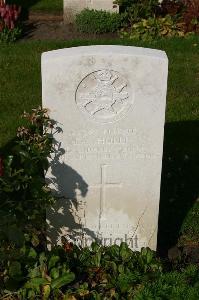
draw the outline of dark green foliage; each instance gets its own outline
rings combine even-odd
[[[24,13],[24,9],[26,11],[42,12],[47,13],[55,13],[59,12],[62,13],[63,11],[63,1],[61,0],[7,0],[6,3],[16,4],[22,6],[22,13]]]
[[[47,111],[40,108],[37,110],[33,110],[31,114],[24,113],[24,117],[27,121],[26,125],[19,127],[17,131],[17,138],[12,149],[10,149],[10,153],[2,159],[3,174],[0,178],[1,219],[0,220],[1,226],[1,230],[6,226],[13,224],[24,229],[28,223],[34,222],[40,226],[40,221],[42,214],[41,208],[43,207],[43,212],[45,211],[46,205],[52,203],[52,197],[45,183],[44,174],[48,167],[48,163],[47,158],[50,154],[52,150],[52,132],[55,124],[48,118]]]
[[[159,6],[159,1],[157,0],[117,0],[114,2],[120,5],[120,9],[123,14],[123,18],[124,18],[126,24],[132,24],[142,19],[146,19],[150,17],[154,17],[157,14]]]
[[[174,271],[174,272],[162,274],[155,282],[147,282],[142,290],[136,295],[135,300],[144,300],[163,299],[168,300],[172,299],[181,300],[179,299],[197,300],[199,297],[199,272],[197,266],[191,265],[181,272]]]
[[[123,38],[136,39],[145,41],[150,40],[150,41],[161,38],[166,37],[173,37],[178,36],[183,37],[185,34],[182,27],[182,24],[175,21],[171,18],[172,17],[168,15],[163,18],[161,17],[155,18],[157,17],[151,17],[147,19],[143,19],[136,23],[132,25],[130,31],[121,30],[121,37]]]
[[[84,9],[81,13],[77,15],[76,20],[76,24],[77,28],[80,32],[91,33],[97,33],[116,32],[121,26],[122,20],[122,16],[116,13],[112,13],[105,11],[100,11],[94,10]]]
[[[22,266],[20,260],[23,261],[24,255],[28,259],[34,259],[36,255],[34,248],[37,248],[40,244],[44,244],[43,233],[45,229],[45,211],[46,207],[55,202],[44,180],[44,172],[48,167],[48,163],[47,158],[50,154],[53,146],[52,141],[52,133],[55,127],[55,123],[49,119],[46,109],[37,108],[30,114],[24,112],[24,117],[26,121],[23,126],[18,128],[17,135],[14,145],[9,154],[1,158],[0,191],[0,197],[1,201],[0,206],[0,271],[4,272],[4,283],[7,288],[14,288],[24,279],[22,275]]]
[[[66,254],[63,249],[59,248],[54,250],[54,252],[48,253],[49,252],[43,253],[45,252],[39,253],[35,260],[34,264],[30,264],[26,267],[27,277],[24,284],[19,291],[20,299],[32,299],[32,297],[36,297],[36,295],[40,296],[39,300],[40,299],[49,299],[50,295],[54,297],[53,299],[60,299],[62,296],[61,288],[66,286],[75,280],[75,274],[72,272],[70,272],[69,265],[69,260]],[[57,293],[58,297],[55,297],[55,293]]]
[[[159,1],[157,0],[115,0],[114,3],[118,4],[121,8],[121,9],[125,11],[130,8],[133,7],[133,8],[140,7],[140,11],[144,13],[145,12],[149,13],[154,12],[154,9],[159,5]],[[146,17],[146,14],[145,15]]]
[[[199,289],[199,270],[197,266],[191,265],[178,271],[174,271],[166,272],[166,269],[156,257],[154,252],[147,248],[137,252],[130,250],[124,242],[119,246],[115,245],[108,247],[100,246],[94,242],[90,248],[81,249],[74,245],[70,245],[70,247],[56,247],[50,252],[45,252],[35,253],[30,257],[24,252],[23,260],[16,259],[10,266],[7,275],[10,279],[6,283],[6,290],[2,287],[2,295],[17,295],[17,300],[37,299],[46,300],[60,300],[69,299],[73,300],[84,299],[116,299],[120,300],[133,299],[138,300],[147,299],[184,299],[197,300]]]
[[[12,277],[8,276],[15,282],[15,286],[23,264],[24,282],[21,282],[21,287],[19,291],[20,299],[32,299],[36,294],[41,296],[37,299],[41,299],[43,290],[54,299],[63,299],[62,296],[66,293],[78,299],[84,299],[84,295],[89,297],[85,299],[93,299],[91,295],[98,295],[99,299],[112,299],[111,294],[117,299],[126,299],[134,294],[140,284],[159,277],[162,271],[161,263],[155,257],[154,253],[149,249],[143,249],[141,253],[133,252],[123,243],[120,247],[116,245],[107,248],[94,244],[89,248],[80,249],[74,245],[67,253],[63,248],[56,248],[50,253],[41,253],[37,255],[32,260],[28,260],[25,256],[26,266],[22,262],[15,261],[12,265]],[[7,284],[7,289],[12,290],[13,286]],[[72,281],[73,284],[66,288]],[[57,298],[55,295],[56,290]]]
[[[161,4],[156,0],[119,0],[114,1],[121,6],[121,12],[122,10],[124,28],[122,30],[122,37],[127,37],[131,39],[149,40],[153,40],[161,37],[184,36],[188,32],[199,32],[199,4],[198,0],[163,0]]]
[[[11,30],[7,28],[4,28],[0,33],[0,43],[12,43],[19,39],[21,37],[22,33],[22,29],[19,27],[17,27]]]

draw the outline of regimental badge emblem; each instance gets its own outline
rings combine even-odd
[[[127,81],[124,77],[117,72],[112,70],[99,70],[88,75],[81,81],[77,89],[76,94],[76,102],[80,110],[90,118],[97,122],[108,123],[114,122],[118,120],[127,113],[132,103],[132,101],[129,89],[129,85]]]

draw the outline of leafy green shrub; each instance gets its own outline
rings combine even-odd
[[[55,202],[45,182],[44,176],[44,172],[48,167],[48,163],[47,158],[53,150],[52,137],[52,132],[56,126],[54,122],[48,117],[46,109],[37,108],[30,114],[24,112],[25,124],[18,129],[17,134],[17,138],[9,154],[1,159],[0,190],[0,197],[1,201],[0,208],[0,275],[3,268],[5,274],[9,273],[10,266],[17,257],[21,257],[20,248],[29,243],[29,247],[35,247],[39,246],[40,242],[44,244],[45,218],[45,211],[48,206]],[[17,264],[18,273],[19,268]]]
[[[62,287],[67,287],[70,283],[74,281],[76,277],[74,273],[70,271],[69,264],[69,260],[66,254],[62,249],[56,249],[54,252],[48,253],[43,252],[39,254],[35,260],[34,265],[30,266],[27,272],[27,277],[23,286],[19,291],[20,299],[34,299],[40,296],[39,300],[40,299],[44,300],[50,299],[51,295],[53,297],[51,299],[63,299]]]
[[[8,222],[24,227],[28,223],[34,222],[35,226],[37,218],[41,219],[41,209],[42,207],[44,212],[46,205],[51,204],[52,198],[46,186],[44,178],[44,170],[47,170],[48,166],[48,162],[47,158],[52,151],[52,133],[49,133],[49,127],[52,127],[51,132],[54,127],[54,122],[50,120],[45,109],[38,108],[38,109],[33,110],[31,114],[27,113],[23,115],[26,121],[26,126],[19,127],[17,131],[17,138],[14,146],[9,155],[3,158],[3,174],[0,178],[0,197],[3,210],[0,220],[2,229],[3,224],[8,224]],[[40,219],[38,222],[40,227]]]
[[[20,27],[16,27],[12,29],[8,29],[6,26],[0,33],[0,42],[3,43],[12,43],[19,39],[20,38],[22,33],[22,29]]]
[[[112,13],[105,11],[103,11],[84,9],[81,13],[77,15],[76,20],[76,24],[77,28],[80,32],[89,33],[98,33],[115,32],[121,27],[122,19],[121,15],[120,15],[116,13]]]
[[[116,0],[115,3],[119,5],[120,9],[123,14],[124,21],[128,26],[128,24],[132,24],[141,20],[142,19],[146,19],[150,17],[154,17],[158,11],[159,7],[159,1],[157,0]]]
[[[115,0],[114,3],[119,5],[122,11],[125,11],[129,9],[130,8],[135,8],[137,11],[137,8],[140,8],[140,12],[145,13],[145,16],[150,13],[154,13],[155,10],[158,5],[159,7],[159,1],[157,0]],[[141,15],[140,17],[142,17]]]
[[[178,271],[174,271],[166,272],[159,259],[155,258],[155,253],[148,248],[144,248],[139,252],[132,252],[124,242],[120,246],[116,245],[106,247],[93,243],[90,248],[85,248],[81,249],[74,245],[59,247],[54,248],[51,252],[42,252],[38,253],[33,250],[23,249],[23,258],[14,261],[10,264],[8,272],[6,275],[12,283],[15,282],[15,289],[10,289],[10,285],[7,284],[6,289],[2,294],[6,300],[6,295],[12,296],[12,299],[23,300],[34,299],[47,300],[54,299],[52,300],[107,299],[123,300],[130,299],[134,300],[165,299],[190,299],[197,300],[199,291],[199,267],[191,265]],[[13,298],[15,294],[18,298]]]
[[[104,247],[97,244],[93,243],[90,248],[81,249],[74,245],[67,247],[56,247],[50,252],[42,252],[38,253],[33,249],[21,248],[21,259],[17,258],[9,265],[8,271],[5,277],[7,277],[6,284],[7,293],[4,289],[4,294],[15,292],[20,300],[33,299],[70,299],[69,297],[73,297],[72,299],[131,299],[139,285],[146,282],[151,279],[155,280],[161,275],[162,269],[161,265],[154,252],[149,249],[142,249],[141,253],[133,252],[124,242],[119,246]]]
[[[124,30],[121,31],[121,37],[123,38],[136,39],[140,40],[149,41],[163,37],[165,37],[184,36],[183,25],[183,24],[175,22],[168,14],[166,17],[162,18],[153,18],[143,19],[140,21],[132,25],[130,30],[129,32]]]

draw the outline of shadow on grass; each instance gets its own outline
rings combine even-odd
[[[161,183],[160,209],[159,218],[158,245],[158,250],[161,256],[167,255],[168,249],[176,245],[181,232],[181,228],[186,216],[197,199],[199,192],[199,157],[198,153],[199,149],[199,121],[187,121],[181,122],[167,123],[165,127],[164,152],[163,157],[162,182]],[[186,225],[191,226],[191,223]]]
[[[35,29],[36,31],[38,26],[39,28],[39,25],[37,24],[31,23],[33,22],[26,22],[28,21],[24,22],[23,27],[23,38],[27,38],[27,39],[32,37],[34,35]]]

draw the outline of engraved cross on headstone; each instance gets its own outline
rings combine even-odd
[[[106,208],[106,192],[107,188],[120,188],[122,187],[122,183],[107,182],[107,169],[111,166],[109,165],[101,165],[101,183],[96,185],[91,186],[91,188],[100,188],[100,218],[102,217]]]

